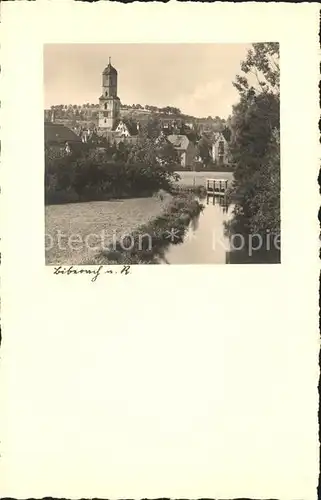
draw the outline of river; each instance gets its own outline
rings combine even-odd
[[[232,234],[226,227],[233,217],[234,203],[229,204],[225,201],[223,196],[215,197],[210,197],[200,200],[204,207],[203,211],[196,218],[191,221],[184,237],[183,242],[178,244],[172,243],[168,246],[164,253],[158,260],[159,264],[273,264],[280,263],[280,251],[272,237],[267,245],[268,240],[264,240],[260,235],[254,235]]]
[[[230,251],[229,239],[224,233],[224,223],[229,221],[233,215],[234,204],[228,205],[224,204],[223,197],[211,197],[200,201],[204,204],[204,209],[198,217],[191,221],[185,236],[183,242],[179,244],[171,244],[160,261],[161,264],[226,264]]]

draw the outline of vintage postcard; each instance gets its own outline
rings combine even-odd
[[[319,4],[150,2],[145,3],[49,1],[5,2],[2,11],[1,76],[1,403],[0,432],[1,498],[94,498],[114,500],[171,499],[260,498],[317,500],[318,464],[318,359],[319,189],[317,181],[320,163],[318,86],[319,82]]]

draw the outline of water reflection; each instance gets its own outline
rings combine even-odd
[[[226,253],[230,250],[228,237],[226,237],[224,230],[224,223],[232,217],[233,211],[233,206],[227,196],[220,195],[218,196],[208,196],[199,200],[204,206],[204,210],[195,218],[191,222],[186,232],[183,242],[177,245],[170,245],[159,259],[160,264],[212,264],[216,263],[220,264],[226,262]]]
[[[242,240],[247,242],[250,236],[235,232],[235,225],[234,204],[228,196],[224,195],[216,195],[214,196],[207,196],[198,200],[204,205],[204,210],[196,217],[192,220],[188,228],[182,241],[171,244],[165,249],[161,250],[158,257],[158,263],[163,264],[235,264],[280,263],[280,251],[272,248],[267,251],[263,248],[259,250],[255,249],[250,254],[247,246],[242,245]]]
[[[226,253],[226,264],[275,264],[281,262],[280,241],[279,234],[274,234],[270,232],[252,233],[246,232],[242,224],[242,220],[235,213],[231,220],[224,222],[224,232],[230,243],[230,249]]]
[[[206,199],[206,203],[208,206],[211,202],[214,205],[219,205],[222,209],[223,213],[227,213],[230,204],[230,200],[228,196],[226,195],[215,195],[213,196],[207,195]]]
[[[199,216],[198,216],[194,218],[193,218],[190,224],[191,228],[191,230],[195,232],[198,229],[199,225]]]

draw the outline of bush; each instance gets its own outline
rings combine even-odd
[[[74,154],[55,157],[46,149],[45,176],[45,204],[65,203],[69,201],[86,201],[137,196],[149,196],[160,190],[166,191],[170,190],[176,175],[171,167],[165,165],[140,163],[140,162],[131,163],[118,161],[111,161],[107,150],[101,149],[92,149],[88,148]]]

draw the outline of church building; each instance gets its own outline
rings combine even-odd
[[[139,134],[139,123],[131,119],[126,119],[121,117],[121,101],[117,94],[117,82],[118,74],[116,69],[111,64],[110,57],[109,59],[109,63],[102,73],[102,94],[99,99],[98,134],[109,138],[117,143],[122,142],[135,142]]]
[[[120,117],[120,111],[121,103],[119,98],[117,95],[117,70],[112,66],[109,57],[109,64],[104,70],[102,74],[102,94],[99,99],[99,119],[98,124],[99,128],[103,129],[107,131],[112,131],[116,122]]]

